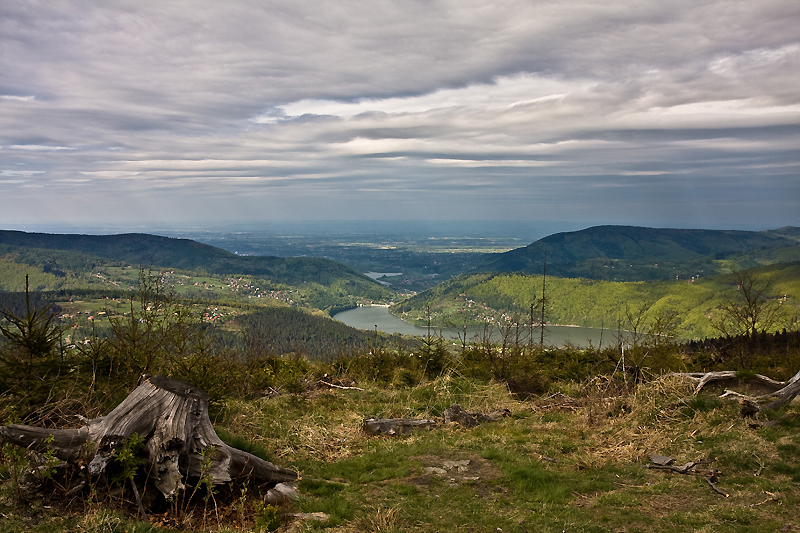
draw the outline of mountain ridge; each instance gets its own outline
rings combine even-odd
[[[331,260],[319,258],[285,258],[270,256],[240,256],[219,248],[188,239],[183,239],[138,233],[101,235],[29,233],[9,230],[0,230],[0,245],[48,250],[72,251],[92,256],[135,264],[190,270],[199,270],[218,275],[237,274],[267,277],[278,283],[294,284],[311,281],[326,285],[342,277],[356,279],[362,282],[379,285],[368,277],[345,265]]]
[[[697,271],[712,267],[714,261],[723,260],[733,255],[762,250],[789,249],[797,246],[800,259],[800,228],[790,227],[764,231],[681,229],[606,225],[550,235],[525,246],[487,258],[476,270],[503,272],[542,273],[546,253],[548,273],[565,277],[585,277],[593,279],[618,279],[628,281],[666,279],[695,275]],[[657,270],[659,264],[674,268]],[[610,267],[618,271],[610,274]]]

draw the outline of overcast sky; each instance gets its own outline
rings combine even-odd
[[[142,225],[228,227],[280,220],[376,219],[441,220],[539,220],[569,226],[604,223],[667,227],[763,229],[800,224],[800,4],[797,0],[453,1],[424,0],[304,1],[21,1],[0,2],[0,228],[21,230],[33,224],[72,226]]]

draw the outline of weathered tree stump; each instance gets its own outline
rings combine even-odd
[[[74,464],[87,462],[89,475],[96,476],[103,473],[116,451],[124,446],[131,435],[137,433],[144,441],[144,457],[148,463],[148,478],[168,500],[184,486],[182,480],[209,476],[214,484],[224,484],[233,480],[250,478],[262,484],[293,481],[298,477],[295,472],[278,466],[224,443],[213,429],[208,412],[208,395],[200,389],[179,381],[159,376],[145,378],[130,395],[106,416],[90,420],[85,426],[77,429],[49,429],[18,425],[0,426],[0,440],[43,453],[51,451],[61,460]]]

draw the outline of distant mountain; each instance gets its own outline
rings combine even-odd
[[[769,257],[779,257],[779,261],[800,260],[800,228],[789,227],[761,232],[725,230],[664,229],[626,226],[598,226],[579,231],[553,234],[525,247],[488,257],[477,270],[501,272],[542,273],[546,253],[548,274],[566,277],[579,277],[625,281],[671,279],[723,271],[720,261],[736,256],[745,263],[749,260],[754,264],[774,262]]]
[[[371,289],[378,295],[385,296],[386,289],[370,278],[338,262],[319,258],[240,257],[225,250],[186,239],[179,239],[143,234],[128,234],[97,236],[89,235],[29,233],[17,231],[0,231],[0,246],[24,249],[38,249],[67,251],[126,263],[137,266],[197,271],[213,275],[250,275],[289,285],[297,285],[307,282],[327,286],[344,281],[360,288],[362,293]]]

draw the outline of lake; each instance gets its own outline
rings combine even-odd
[[[389,313],[388,308],[384,306],[363,306],[355,309],[337,313],[333,318],[342,322],[349,326],[363,330],[374,331],[376,324],[379,331],[389,334],[397,333],[425,337],[427,333],[427,328],[413,325],[404,321]],[[600,345],[601,335],[603,345],[606,346],[615,341],[616,331],[592,328],[565,326],[546,326],[545,331],[545,344],[559,346],[570,344],[581,347],[586,347],[590,343],[596,347]],[[463,330],[457,331],[444,328],[440,333],[447,339],[459,340],[459,333],[463,334]],[[482,329],[477,327],[467,327],[468,340],[474,340],[474,336]],[[534,334],[535,343],[539,340],[540,329],[536,328]],[[440,329],[431,327],[431,334],[439,334]]]

